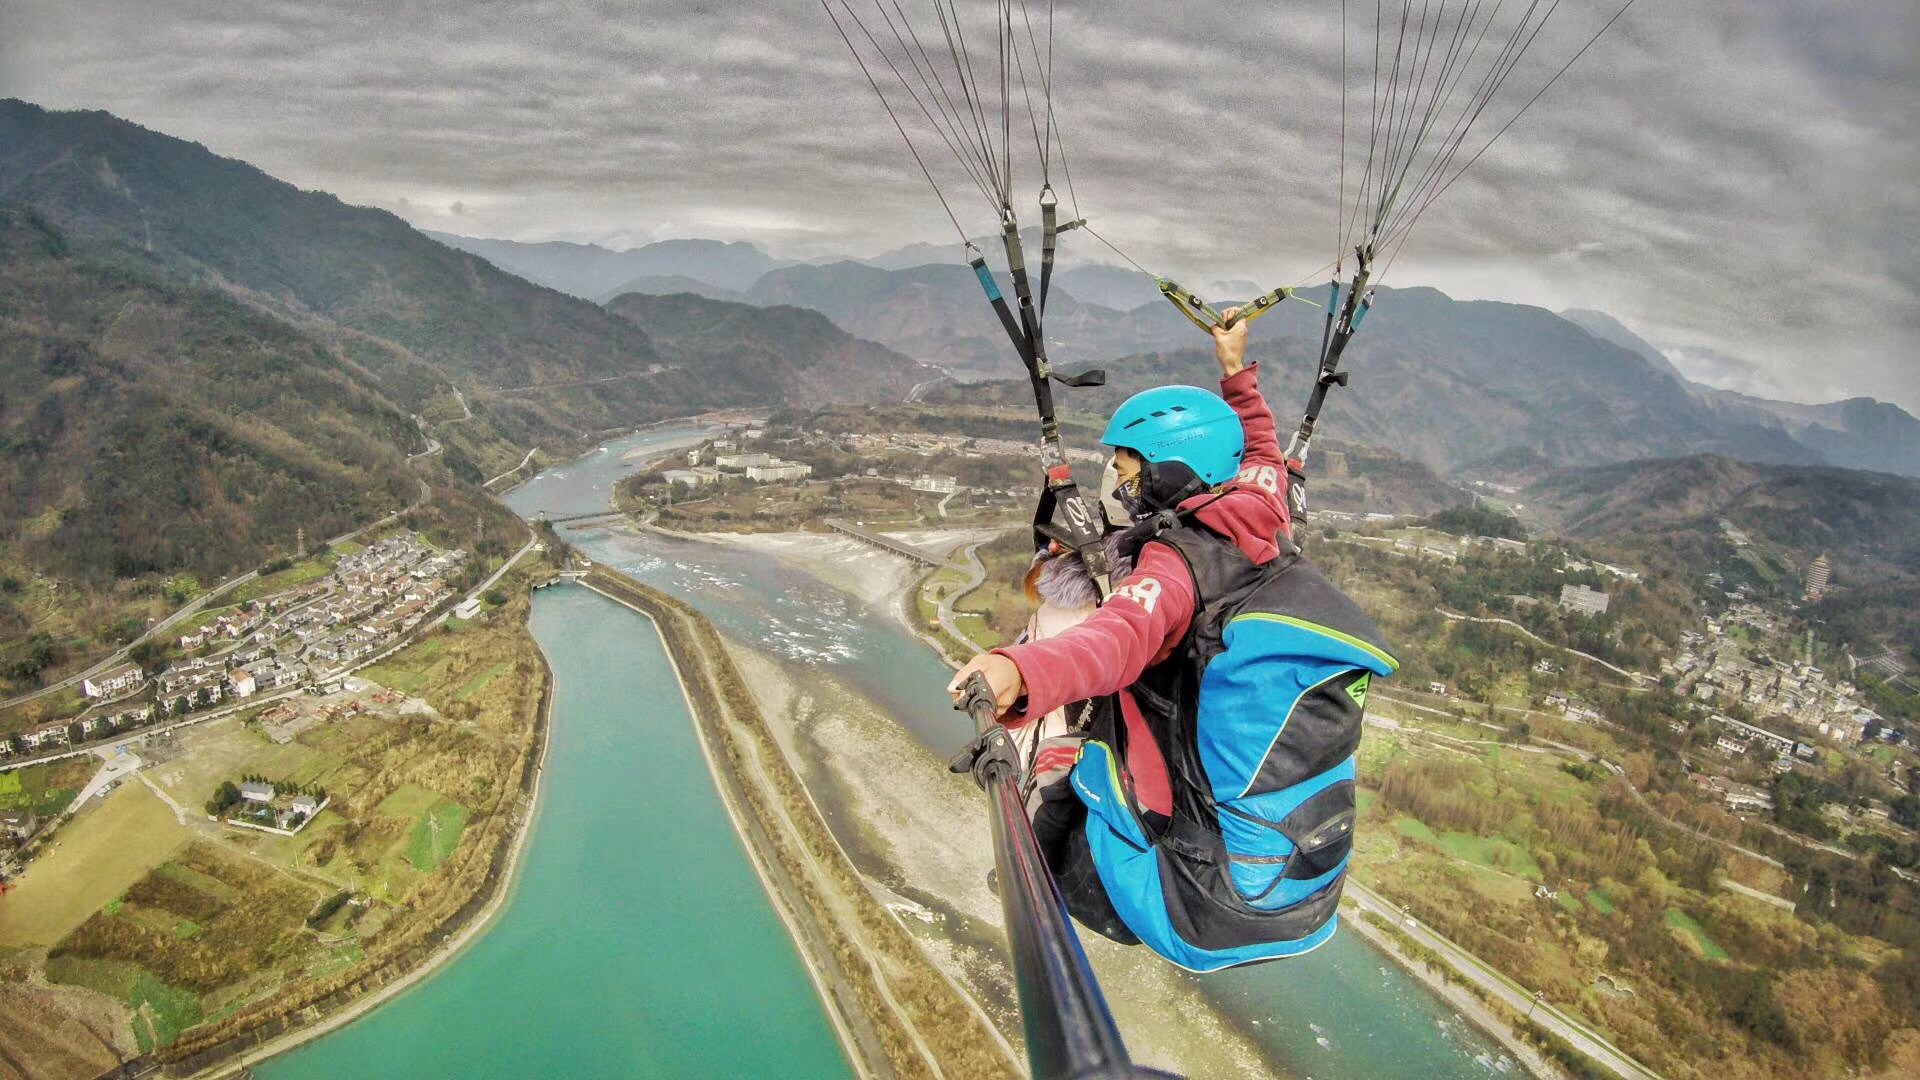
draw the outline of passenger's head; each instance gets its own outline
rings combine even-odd
[[[1144,512],[1175,508],[1182,500],[1226,484],[1238,474],[1246,437],[1239,418],[1218,395],[1196,386],[1168,386],[1145,391],[1128,399],[1116,410],[1101,440],[1114,450],[1111,487],[1103,483],[1103,500],[1111,517],[1116,500],[1129,518]]]

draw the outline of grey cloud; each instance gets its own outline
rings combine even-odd
[[[916,240],[951,241],[954,232],[820,9],[811,4],[425,2],[385,6],[350,0],[177,0],[16,0],[0,9],[0,92],[59,107],[100,107],[250,161],[293,182],[395,209],[417,222],[474,232],[522,239],[693,236],[759,239],[797,255],[874,251]],[[1806,398],[1868,392],[1920,411],[1920,192],[1912,88],[1920,71],[1920,14],[1910,0],[1812,6],[1785,0],[1645,0],[1429,211],[1393,269],[1390,283],[1609,310],[1654,341],[1751,358],[1769,384]],[[1339,4],[1165,6],[1137,0],[1057,3],[1055,88],[1080,203],[1102,233],[1153,267],[1196,279],[1294,280],[1331,257],[1339,214]],[[1610,0],[1570,0],[1515,83],[1535,87],[1613,8]],[[1371,14],[1349,4],[1349,196],[1364,146]],[[992,211],[930,136],[920,141],[968,232],[987,232]],[[901,2],[929,30],[926,4]],[[1037,185],[1029,166],[1015,186]]]

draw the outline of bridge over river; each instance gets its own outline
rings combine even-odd
[[[937,568],[945,565],[945,560],[923,550],[866,529],[856,524],[840,519],[828,518],[823,521],[830,529],[904,557],[924,567]]]

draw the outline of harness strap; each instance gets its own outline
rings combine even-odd
[[[1016,219],[1009,206],[1003,210],[1003,241],[1020,312],[1017,327],[1007,311],[1004,296],[995,305],[1027,369],[1041,423],[1041,458],[1046,477],[1033,522],[1035,538],[1058,541],[1076,552],[1086,567],[1102,602],[1111,593],[1111,576],[1100,523],[1091,503],[1077,488],[1060,439],[1050,381],[1052,374],[1046,352],[1041,316],[1034,303]],[[1090,372],[1061,379],[1069,385],[1097,385],[1104,381],[1104,373]],[[985,283],[992,280],[981,261],[975,270]],[[1064,517],[1064,524],[1055,523],[1056,512]]]
[[[976,252],[969,262],[987,297],[1023,364],[1031,368],[1032,362],[1028,355],[1028,343],[1013,315],[1011,310],[987,266],[983,255]]]
[[[1323,348],[1316,379],[1301,422],[1283,456],[1291,462],[1305,463],[1317,421],[1332,386],[1348,386],[1351,373],[1339,370],[1339,363],[1354,334],[1370,309],[1373,295],[1369,285],[1371,274],[1371,249],[1363,246],[1356,249],[1358,268],[1336,319],[1330,322],[1323,336]],[[1333,286],[1333,295],[1338,295],[1337,280]]]
[[[1054,265],[1058,231],[1057,214],[1057,198],[1049,185],[1044,185],[1041,191],[1039,201],[1042,217],[1042,254],[1040,284],[1038,305],[1040,312],[1044,314],[1050,290],[1050,282]]]

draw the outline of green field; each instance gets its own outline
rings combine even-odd
[[[420,871],[429,872],[435,869],[456,849],[468,815],[466,808],[451,800],[441,799],[415,825],[410,835],[406,855],[407,859]]]
[[[441,864],[456,848],[469,815],[466,807],[429,789],[412,784],[404,784],[376,806],[375,813],[383,817],[407,819],[411,824],[405,829],[404,840],[381,864],[388,872],[390,882],[409,879],[411,875],[392,864],[394,855],[405,860],[405,864],[422,873],[431,871]]]
[[[335,552],[329,552],[327,556],[298,563],[288,569],[269,576],[258,578],[243,585],[231,596],[234,604],[241,604],[253,599],[294,589],[332,573]]]
[[[139,970],[126,997],[127,1004],[135,1011],[133,1027],[136,1040],[142,1053],[172,1043],[186,1030],[200,1023],[203,1017],[199,997],[188,991],[169,986],[143,970]]]
[[[49,765],[37,765],[0,774],[0,812],[15,809],[29,809],[41,817],[52,817],[67,807],[96,769],[100,769],[100,761],[91,757],[70,757]]]
[[[1597,912],[1604,915],[1613,914],[1616,909],[1610,897],[1604,892],[1598,889],[1588,890],[1585,901]]]
[[[363,959],[365,955],[364,948],[356,941],[350,941],[334,948],[307,968],[309,977],[320,978],[342,971]]]
[[[1662,920],[1670,928],[1681,931],[1693,938],[1708,959],[1725,961],[1729,958],[1728,953],[1707,935],[1697,921],[1678,908],[1666,908]]]
[[[1450,830],[1439,833],[1417,820],[1403,817],[1395,820],[1395,828],[1402,836],[1433,847],[1453,859],[1486,869],[1505,872],[1537,880],[1543,875],[1537,863],[1526,849],[1504,837],[1481,837]]]
[[[493,665],[466,682],[455,694],[455,700],[464,701],[479,693],[497,676],[512,667],[511,662],[503,661]]]
[[[1577,913],[1583,910],[1583,906],[1577,896],[1569,889],[1563,889],[1558,894],[1558,902],[1562,908],[1571,913]]]
[[[46,970],[49,981],[92,989],[126,1003],[134,1012],[132,1028],[141,1053],[176,1040],[182,1032],[201,1022],[203,1015],[199,997],[189,991],[167,985],[139,966],[129,962],[58,955],[48,960]]]
[[[360,676],[415,697],[428,687],[438,685],[447,660],[446,655],[449,634],[433,633],[381,663],[362,670]]]
[[[1413,819],[1403,817],[1396,820],[1394,825],[1397,832],[1407,838],[1438,847],[1440,838],[1425,824]]]
[[[155,872],[161,876],[204,893],[223,904],[230,904],[239,899],[239,892],[232,886],[211,876],[178,863],[169,862],[157,868]]]

